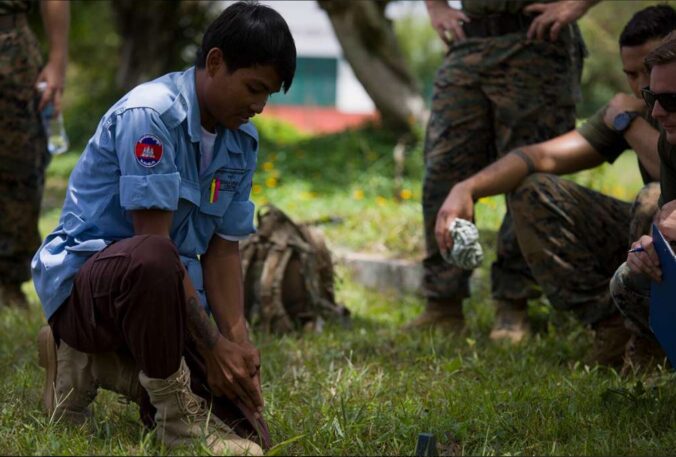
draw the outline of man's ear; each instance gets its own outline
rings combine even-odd
[[[217,72],[221,67],[225,65],[222,52],[219,48],[215,47],[210,49],[207,55],[205,68],[206,66],[207,73],[210,77],[214,77]]]

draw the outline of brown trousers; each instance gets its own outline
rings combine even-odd
[[[183,270],[178,252],[170,240],[159,236],[143,235],[118,241],[89,258],[75,278],[73,290],[70,296],[51,318],[49,322],[57,341],[63,340],[77,350],[87,353],[118,351],[130,354],[140,370],[151,378],[166,378],[177,370],[183,356],[191,372],[191,387],[194,393],[211,402],[212,412],[242,436],[257,435],[263,447],[269,447],[269,434],[264,420],[255,420],[252,412],[238,402],[213,395],[207,384],[206,367],[186,327],[186,298],[183,286]],[[140,402],[142,418],[147,425],[155,414],[147,395]]]

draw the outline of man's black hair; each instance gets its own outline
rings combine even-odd
[[[204,35],[201,47],[197,52],[196,63],[196,68],[204,68],[208,52],[213,48],[218,48],[222,51],[227,68],[231,72],[241,68],[252,67],[258,65],[271,65],[275,67],[281,80],[284,92],[288,91],[293,81],[296,65],[296,52],[295,43],[287,24],[280,14],[271,8],[257,3],[240,1],[226,8],[209,26]]]
[[[621,34],[619,40],[620,47],[631,46],[640,46],[653,39],[660,39],[665,37],[676,28],[676,11],[673,7],[666,4],[661,4],[648,7],[637,12],[626,25]]]

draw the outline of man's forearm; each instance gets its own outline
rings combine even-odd
[[[41,13],[44,26],[49,43],[49,61],[65,66],[67,59],[68,34],[70,19],[70,6],[68,1],[49,1],[43,0],[41,3]]]
[[[632,123],[628,130],[625,132],[624,137],[627,142],[637,154],[639,160],[650,176],[654,181],[658,181],[660,176],[660,171],[659,156],[657,150],[658,146],[659,132],[649,124],[646,120],[641,117],[637,117]]]
[[[212,241],[206,253],[202,256],[205,290],[214,317],[222,335],[234,342],[239,342],[248,338],[244,310],[244,293],[238,242],[225,241],[216,236]]]
[[[202,353],[213,349],[217,341],[220,334],[218,328],[206,312],[200,303],[198,295],[187,272],[184,268],[184,278],[183,283],[186,296],[186,321],[189,333],[193,338],[199,349]]]
[[[461,183],[459,185],[466,185],[470,190],[474,200],[489,196],[503,194],[511,191],[517,187],[528,175],[531,167],[535,168],[533,161],[530,166],[528,161],[524,159],[524,155],[532,159],[523,149],[519,149],[520,153],[510,153]]]
[[[439,10],[444,10],[450,8],[447,1],[445,0],[425,0],[425,4],[427,9],[429,13]]]

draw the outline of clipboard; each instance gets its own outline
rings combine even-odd
[[[652,229],[653,244],[659,258],[662,275],[661,283],[651,282],[649,325],[666,353],[672,367],[676,367],[676,257],[669,243],[661,233],[654,223]]]

